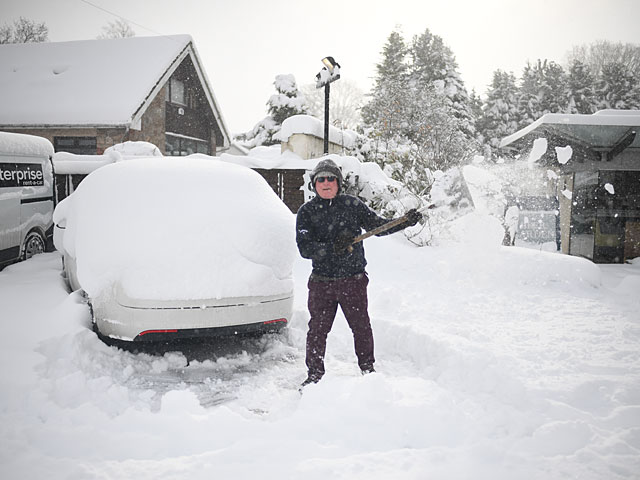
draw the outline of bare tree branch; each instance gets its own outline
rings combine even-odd
[[[116,19],[115,21],[109,22],[107,26],[102,27],[103,33],[96,38],[100,39],[105,39],[126,38],[133,37],[137,34],[135,32],[128,22],[122,19]]]

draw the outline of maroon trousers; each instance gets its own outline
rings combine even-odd
[[[308,286],[309,291],[308,306],[310,317],[306,346],[306,364],[308,368],[309,376],[318,380],[325,374],[324,363],[327,336],[331,329],[337,312],[339,304],[353,333],[355,350],[360,368],[365,371],[373,368],[374,358],[374,344],[368,309],[367,287],[369,280],[365,273],[351,277],[326,281],[316,280],[313,276],[309,279]]]

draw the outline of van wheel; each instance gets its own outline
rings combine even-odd
[[[32,231],[26,236],[23,249],[22,260],[26,260],[32,257],[37,254],[43,253],[46,247],[44,238],[36,231]]]

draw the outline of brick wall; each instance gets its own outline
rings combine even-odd
[[[141,126],[141,130],[130,129],[128,141],[143,141],[151,143],[157,146],[164,155],[165,151],[165,93],[166,85],[158,93],[142,116]]]

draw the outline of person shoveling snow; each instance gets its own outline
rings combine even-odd
[[[312,271],[308,285],[309,292],[308,303],[310,318],[306,344],[306,361],[308,376],[301,386],[319,382],[325,372],[324,363],[327,336],[333,324],[339,304],[354,335],[354,344],[359,366],[363,374],[374,372],[374,351],[373,336],[368,313],[367,285],[369,281],[365,271],[366,261],[362,241],[366,235],[360,235],[363,229],[370,231],[376,230],[377,235],[391,234],[418,223],[423,215],[415,209],[409,210],[405,216],[391,222],[378,215],[356,197],[342,193],[343,180],[341,171],[337,164],[328,158],[318,163],[311,175],[311,183],[317,196],[302,206],[297,213],[296,237],[298,248],[302,257],[312,260]]]

